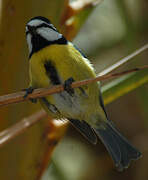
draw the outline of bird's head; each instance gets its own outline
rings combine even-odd
[[[34,53],[49,45],[54,44],[67,44],[67,40],[64,38],[62,34],[60,34],[50,21],[47,18],[39,16],[37,17],[35,17],[30,20],[29,21],[26,25],[26,34],[27,42],[29,50],[29,56],[31,57],[33,53]]]

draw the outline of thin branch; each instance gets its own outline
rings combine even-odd
[[[58,93],[62,91],[64,91],[63,85],[56,85],[58,86],[54,86],[51,88],[43,88],[35,89],[32,93],[27,96],[27,98],[24,98],[25,92],[23,91],[6,95],[2,96],[0,96],[0,106],[4,106],[10,104],[17,103],[28,100],[31,98],[39,98],[56,93]],[[102,76],[98,76],[95,78],[88,79],[80,81],[79,81],[72,83],[71,87],[74,88],[75,88],[91,83],[95,82],[109,79],[114,78],[127,74],[138,71],[148,68],[148,65],[145,65],[145,66],[137,68],[136,68],[129,70],[117,73],[104,75]]]
[[[139,54],[147,49],[148,49],[148,44],[145,45],[135,51],[129,55],[120,60],[119,61],[108,68],[107,68],[103,71],[100,73],[99,72],[99,76],[101,76],[109,73],[116,69],[122,65],[127,62],[132,58]]]
[[[19,122],[7,129],[1,132],[0,133],[0,147],[2,146],[14,138],[18,135],[22,133],[27,129],[29,128],[27,127],[30,127],[40,120],[46,117],[47,117],[47,113],[43,110],[40,111],[28,117],[23,119],[23,120]]]

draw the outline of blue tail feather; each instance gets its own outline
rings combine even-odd
[[[95,128],[95,131],[98,136],[102,141],[107,149],[112,158],[115,163],[115,164],[119,171],[121,171],[129,166],[131,160],[135,160],[139,158],[140,158],[141,154],[138,150],[129,143],[127,139],[120,134],[113,126],[111,123],[107,122],[104,126],[104,129],[99,128]]]

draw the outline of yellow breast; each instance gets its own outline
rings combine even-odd
[[[38,86],[49,86],[49,80],[45,73],[45,70],[44,65],[45,61],[51,61],[57,70],[59,75],[63,81],[67,79],[71,76],[76,80],[80,80],[92,77],[95,77],[95,74],[93,70],[88,64],[80,53],[71,45],[51,45],[33,54],[30,60],[30,73],[32,81]]]
[[[59,77],[62,83],[66,80],[71,77],[76,81],[83,80],[88,78],[92,78],[96,76],[94,71],[90,64],[87,61],[71,44],[67,45],[52,45],[45,48],[44,48],[36,53],[33,54],[30,60],[30,72],[31,86],[38,88],[41,87],[48,87],[52,85],[51,82],[50,78],[48,77],[44,66],[45,62],[50,61],[53,65],[57,71]],[[98,101],[99,93],[99,88],[97,83],[92,83],[92,84],[84,86],[83,87],[88,97],[88,98],[84,97],[78,98],[80,102],[79,103],[78,101],[75,106],[79,106],[77,104],[80,104],[83,108],[88,104],[92,106],[93,112],[95,108],[95,107],[99,105],[99,99]],[[48,98],[51,102],[55,104],[55,98],[57,102],[60,97],[58,99],[55,95],[53,96],[49,96]],[[76,91],[78,96],[80,95],[80,91],[77,87]],[[62,102],[60,101],[59,105]]]

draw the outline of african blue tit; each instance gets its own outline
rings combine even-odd
[[[96,77],[95,71],[93,67],[87,58],[83,55],[79,49],[70,42],[60,33],[57,30],[49,20],[41,16],[32,18],[27,24],[26,27],[26,35],[29,51],[29,65],[30,83],[30,87],[26,93],[31,93],[30,89],[45,87],[51,87],[55,85],[64,84],[64,92],[58,93],[41,98],[39,98],[40,103],[50,116],[61,119],[63,118],[67,118],[73,126],[81,132],[87,139],[87,140],[93,144],[96,144],[99,137],[105,146],[112,158],[118,170],[122,170],[128,167],[131,160],[135,160],[139,158],[141,154],[137,149],[130,144],[126,138],[121,135],[110,120],[108,120],[100,90],[99,83],[95,82],[81,87],[80,88],[72,89],[70,85],[74,81],[78,81]]]

